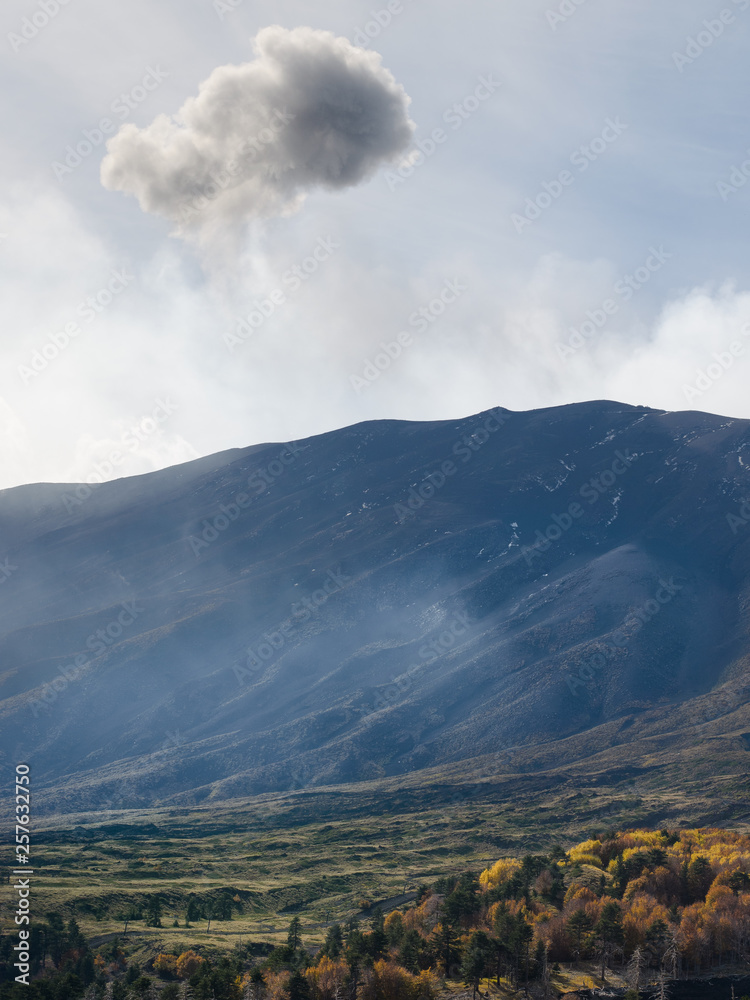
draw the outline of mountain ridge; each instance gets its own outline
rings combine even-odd
[[[62,499],[71,484],[34,485],[0,493],[0,549],[17,569],[4,587],[0,616],[2,755],[9,763],[21,754],[35,762],[42,808],[91,807],[109,801],[116,784],[130,788],[133,806],[185,803],[320,785],[373,781],[464,762],[520,744],[530,756],[620,718],[637,732],[651,715],[681,718],[716,692],[727,698],[728,715],[745,712],[749,644],[747,610],[750,548],[745,533],[728,521],[747,497],[742,451],[750,447],[750,422],[691,411],[671,412],[604,401],[519,412],[496,408],[458,421],[367,421],[303,440],[235,449],[166,470],[102,485],[73,508]]]

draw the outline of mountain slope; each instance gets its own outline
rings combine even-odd
[[[745,727],[748,700],[750,529],[740,510],[748,497],[750,423],[699,413],[669,413],[605,401],[520,413],[500,409],[463,420],[428,423],[372,421],[289,445],[255,446],[94,489],[42,484],[0,493],[0,560],[7,558],[0,613],[0,750],[8,763],[28,758],[47,809],[97,807],[116,794],[130,804],[180,803],[400,775],[500,753],[541,755],[561,741],[593,750],[589,733],[605,731],[622,743],[667,731],[674,747],[701,738],[693,727],[707,703]]]

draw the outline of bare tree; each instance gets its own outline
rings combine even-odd
[[[657,995],[657,1000],[669,1000],[670,993],[668,984],[664,970],[662,969],[659,975],[659,979]]]
[[[638,996],[640,995],[641,985],[642,984],[644,971],[646,967],[646,959],[639,945],[634,951],[627,968],[627,978]]]
[[[669,944],[664,954],[662,962],[662,970],[669,968],[673,979],[677,979],[677,972],[679,957],[679,948],[674,930],[671,931]]]

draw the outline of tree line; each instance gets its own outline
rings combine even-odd
[[[74,920],[64,925],[59,917],[34,930],[42,950],[58,973],[56,977],[39,979],[21,994],[11,985],[0,986],[0,1000],[53,1000],[84,997],[88,1000],[127,1000],[158,995],[163,1000],[413,1000],[434,1000],[446,979],[466,983],[475,993],[486,978],[525,989],[536,980],[548,986],[558,963],[595,962],[602,981],[615,965],[629,976],[635,995],[649,981],[692,976],[727,963],[746,964],[750,953],[750,837],[719,829],[668,830],[610,830],[569,848],[552,844],[547,853],[502,858],[482,872],[464,872],[421,886],[413,903],[385,914],[376,907],[367,923],[352,919],[329,926],[322,947],[306,946],[299,916],[291,920],[285,945],[262,948],[248,946],[218,960],[199,948],[178,955],[158,954],[149,975],[127,966],[115,942],[91,955]],[[56,993],[55,978],[67,983]]]

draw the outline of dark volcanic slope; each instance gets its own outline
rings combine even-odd
[[[499,410],[464,420],[433,423],[369,422],[287,446],[277,444],[238,450],[154,474],[106,484],[78,503],[74,486],[40,485],[0,493],[0,563],[6,558],[0,615],[2,753],[7,763],[28,758],[49,805],[98,805],[125,787],[133,804],[189,801],[390,775],[581,734],[616,718],[627,724],[656,707],[684,727],[685,705],[719,687],[732,705],[748,702],[750,526],[738,518],[749,491],[750,423],[699,413],[668,413],[605,401],[522,413]]]

